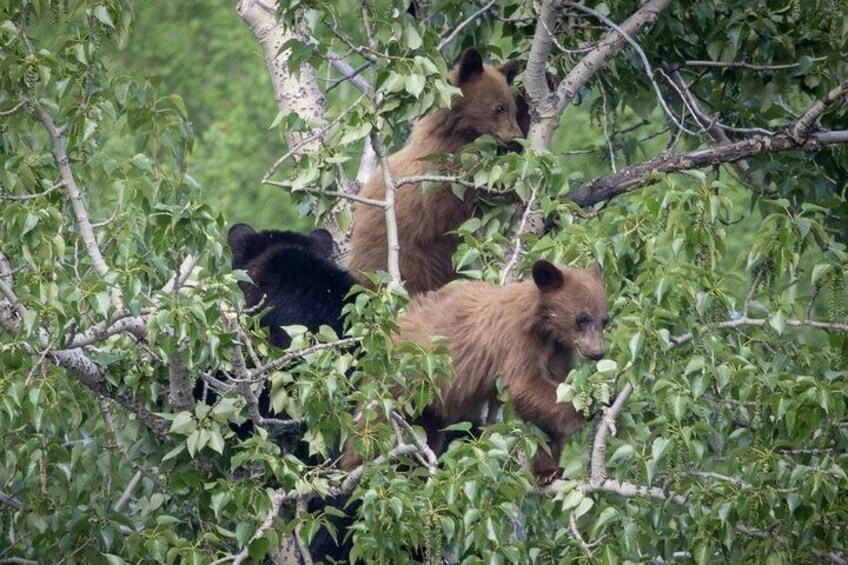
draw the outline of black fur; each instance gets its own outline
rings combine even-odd
[[[261,320],[262,325],[269,328],[272,344],[281,348],[289,347],[291,339],[279,326],[302,325],[314,333],[323,325],[329,325],[341,336],[343,328],[342,309],[346,302],[346,296],[356,282],[352,275],[332,262],[333,241],[329,233],[321,229],[305,234],[287,231],[269,230],[258,232],[246,224],[237,224],[230,229],[228,239],[233,255],[233,269],[246,269],[253,283],[240,283],[248,307],[255,307],[261,303],[261,310],[266,311]]]

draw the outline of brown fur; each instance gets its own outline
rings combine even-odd
[[[433,169],[433,162],[421,158],[438,153],[454,153],[481,135],[490,134],[506,145],[522,135],[516,120],[516,107],[509,83],[520,70],[519,63],[509,62],[498,68],[484,65],[477,50],[469,49],[464,52],[459,66],[451,71],[448,79],[462,90],[462,96],[455,98],[451,109],[441,109],[422,118],[416,124],[405,147],[389,157],[389,167],[393,179],[424,174]],[[405,185],[396,190],[395,209],[398,226],[400,251],[400,271],[408,292],[412,295],[439,288],[456,277],[450,259],[459,242],[456,236],[447,234],[473,216],[476,198],[474,190],[467,190],[462,201],[456,197],[447,183],[425,193],[419,185]],[[353,210],[353,228],[349,269],[367,284],[361,273],[387,269],[387,240],[384,209],[356,203]],[[382,200],[386,191],[379,168],[361,190],[361,196]]]
[[[427,431],[429,444],[437,453],[442,449],[443,439],[440,429],[460,421],[476,421],[484,406],[496,402],[496,378],[501,376],[517,415],[546,432],[551,439],[552,457],[540,453],[534,461],[534,472],[542,481],[557,473],[561,442],[586,421],[569,403],[556,403],[556,386],[573,367],[575,352],[586,358],[599,359],[606,351],[602,330],[607,320],[607,303],[600,269],[596,264],[587,271],[569,268],[561,269],[545,261],[538,261],[533,268],[533,280],[501,286],[480,282],[457,283],[418,297],[410,305],[408,313],[399,320],[400,338],[428,345],[434,336],[443,336],[453,361],[454,378],[443,385],[441,399],[434,402],[418,422]],[[352,469],[360,460],[347,445],[341,468]]]

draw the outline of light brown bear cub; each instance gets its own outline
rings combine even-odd
[[[424,174],[433,169],[433,162],[421,158],[438,153],[454,153],[483,134],[491,134],[502,144],[507,145],[523,135],[516,120],[516,104],[509,85],[521,69],[521,62],[511,61],[499,67],[484,65],[480,53],[474,49],[467,49],[461,57],[460,64],[449,73],[449,81],[462,90],[462,96],[454,98],[451,109],[441,109],[421,118],[416,124],[405,147],[389,157],[389,167],[393,179]],[[456,236],[447,234],[472,217],[476,198],[473,190],[467,190],[462,201],[454,195],[448,183],[425,193],[419,184],[400,186],[396,191],[395,208],[398,226],[400,252],[399,256],[400,270],[407,291],[412,295],[439,288],[456,277],[450,258],[460,242]],[[349,270],[366,282],[361,273],[387,269],[387,240],[384,209],[363,204],[355,204],[353,210],[353,227]],[[382,200],[386,191],[379,168],[361,190],[360,196]]]
[[[557,403],[557,385],[575,365],[575,353],[592,360],[601,359],[606,351],[603,332],[607,322],[607,301],[600,268],[596,263],[587,270],[568,268],[562,269],[542,259],[533,265],[532,280],[500,286],[482,282],[458,283],[414,298],[406,315],[399,320],[399,339],[429,345],[435,336],[443,336],[453,361],[454,377],[443,385],[441,398],[434,401],[417,423],[427,431],[429,444],[437,454],[444,448],[442,428],[461,421],[476,421],[485,405],[496,402],[496,378],[501,376],[515,410],[522,419],[534,423],[550,437],[552,457],[540,451],[533,462],[533,471],[539,482],[547,482],[558,474],[558,462],[563,440],[586,422],[570,403]],[[341,467],[350,470],[360,462],[347,444]]]

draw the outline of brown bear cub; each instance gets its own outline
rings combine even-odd
[[[404,148],[389,157],[389,167],[393,179],[425,174],[433,168],[433,162],[422,158],[439,153],[454,153],[481,135],[491,134],[504,146],[523,136],[516,119],[516,104],[509,85],[521,69],[521,63],[512,60],[499,67],[485,66],[478,51],[468,48],[462,55],[459,65],[450,72],[449,81],[462,90],[462,96],[454,98],[451,109],[441,109],[425,116],[416,123]],[[463,199],[457,199],[448,183],[426,192],[417,184],[400,186],[396,191],[395,208],[398,227],[400,252],[399,259],[401,276],[410,295],[437,289],[456,278],[450,258],[459,244],[458,237],[446,233],[456,229],[473,215],[476,198],[473,190],[466,191]],[[363,204],[355,204],[353,211],[353,228],[349,269],[367,284],[361,273],[387,269],[387,239],[384,209]],[[360,195],[372,199],[383,200],[385,188],[379,167],[361,190]]]
[[[603,332],[607,322],[607,301],[600,267],[595,263],[588,270],[561,268],[541,259],[533,265],[532,280],[500,286],[482,282],[462,282],[416,297],[411,303],[407,314],[399,320],[399,339],[428,345],[436,335],[443,339],[453,361],[454,377],[442,385],[441,398],[435,400],[418,422],[428,434],[428,442],[438,455],[444,446],[443,428],[458,422],[478,420],[484,406],[497,402],[496,378],[501,375],[515,411],[523,419],[533,423],[550,436],[552,457],[540,451],[533,462],[533,472],[540,482],[548,482],[557,475],[562,442],[586,421],[570,403],[557,403],[556,387],[575,365],[575,354],[594,360],[602,358],[606,351]],[[341,465],[347,471],[361,462],[347,443]]]

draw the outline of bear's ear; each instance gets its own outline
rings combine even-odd
[[[467,48],[462,54],[460,59],[458,76],[459,78],[459,83],[461,84],[471,79],[477,75],[483,72],[483,61],[479,52],[474,48]]]
[[[315,245],[316,249],[324,256],[329,258],[333,255],[334,249],[334,242],[331,234],[326,229],[314,229],[309,235]]]
[[[505,76],[507,83],[511,85],[516,76],[522,72],[524,68],[524,62],[519,60],[509,60],[496,68]]]
[[[592,275],[599,281],[603,282],[603,273],[602,269],[600,265],[597,261],[593,261],[593,262],[589,267],[588,272]]]
[[[545,260],[537,260],[532,267],[532,273],[533,279],[537,287],[543,292],[551,292],[559,289],[563,286],[565,281],[563,272],[553,264]]]
[[[257,233],[249,224],[240,223],[231,227],[228,233],[228,242],[232,252],[233,260],[232,262],[233,268],[240,268],[244,267],[249,259],[248,254],[249,249],[248,242],[251,236]]]

